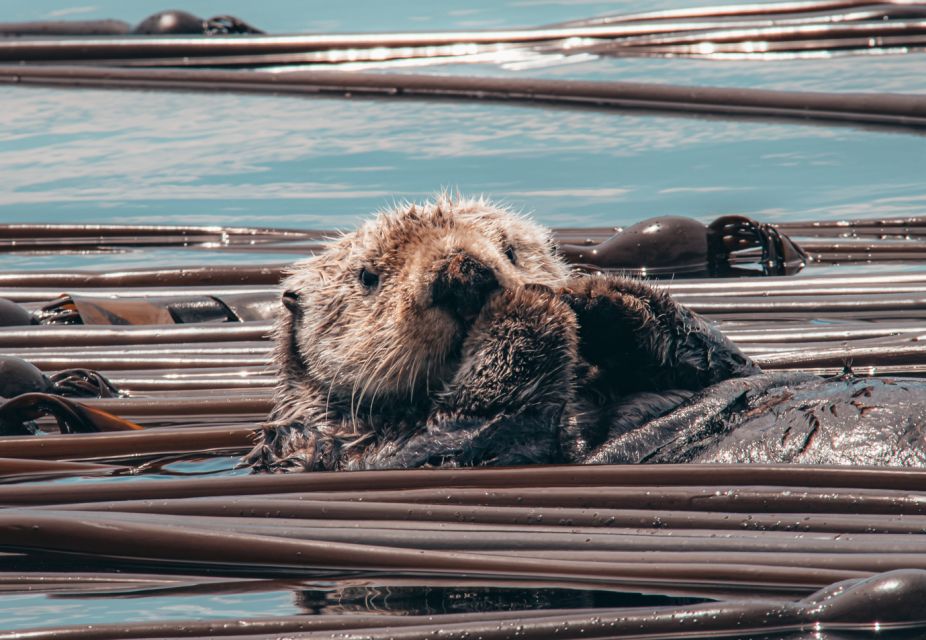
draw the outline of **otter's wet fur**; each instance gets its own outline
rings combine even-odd
[[[283,284],[285,309],[274,329],[279,380],[274,408],[261,440],[247,459],[255,468],[270,470],[352,469],[430,465],[508,464],[579,461],[627,425],[608,414],[615,402],[632,392],[641,394],[633,415],[657,415],[705,386],[729,377],[758,373],[758,369],[718,332],[659,292],[633,280],[613,277],[574,276],[556,253],[548,230],[489,201],[441,197],[432,203],[395,207],[333,242],[324,252],[294,265]]]
[[[332,243],[323,253],[294,265],[284,284],[284,310],[275,328],[278,379],[275,410],[245,463],[269,471],[396,468],[431,466],[513,465],[531,463],[785,462],[926,466],[926,382],[918,379],[859,378],[849,375],[828,379],[805,374],[764,373],[716,329],[665,294],[639,281],[615,276],[572,274],[556,253],[547,230],[488,201],[440,198],[434,203],[396,207]]]

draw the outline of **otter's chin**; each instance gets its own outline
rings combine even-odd
[[[475,317],[467,319],[456,312],[434,307],[429,307],[421,313],[416,324],[418,326],[412,329],[412,333],[426,351],[440,353],[448,353],[454,350],[466,335]]]

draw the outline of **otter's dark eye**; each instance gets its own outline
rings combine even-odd
[[[504,252],[506,256],[512,264],[517,264],[517,258],[516,253],[514,247],[509,245]]]
[[[363,267],[360,272],[359,277],[360,281],[365,288],[372,289],[378,285],[380,279],[378,275]]]

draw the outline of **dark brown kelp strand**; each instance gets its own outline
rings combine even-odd
[[[178,243],[186,242],[186,238],[207,236],[224,244],[239,242],[250,243],[263,240],[287,240],[317,239],[325,236],[327,232],[292,229],[252,227],[163,225],[73,224],[46,224],[8,223],[0,225],[0,238],[20,241],[24,239],[44,238],[48,239],[73,238],[82,238],[95,239],[132,237],[137,238],[175,238]],[[209,270],[208,265],[199,268]]]
[[[21,303],[38,302],[48,302],[58,299],[65,291],[70,294],[102,297],[121,298],[181,297],[185,296],[206,295],[222,296],[229,294],[261,294],[275,290],[275,285],[257,285],[237,286],[233,285],[196,287],[180,284],[174,287],[104,288],[77,288],[45,287],[41,288],[21,287],[0,287],[0,297]]]
[[[648,540],[654,534],[683,539],[692,531],[703,530],[701,536],[719,538],[710,544],[733,545],[732,538],[757,538],[760,532],[782,532],[791,538],[791,547],[796,551],[810,547],[813,538],[841,542],[831,550],[853,550],[853,538],[848,535],[921,533],[924,529],[922,516],[868,513],[861,515],[830,513],[835,509],[851,512],[849,501],[845,499],[822,514],[812,514],[812,503],[803,510],[756,515],[757,511],[670,511],[655,503],[648,509],[611,509],[558,506],[537,507],[446,505],[402,503],[361,503],[351,500],[297,500],[286,496],[262,496],[256,497],[218,497],[154,499],[50,505],[63,511],[111,512],[141,514],[157,514],[167,521],[172,517],[191,517],[271,519],[265,526],[277,526],[280,531],[311,525],[322,528],[362,528],[372,535],[375,528],[473,532],[473,527],[521,534],[514,545],[530,545],[526,537],[536,533],[586,535],[581,539],[575,538],[577,549],[596,547],[592,542],[614,529],[622,545],[616,549],[683,550],[682,542]],[[427,544],[440,544],[434,539]],[[810,533],[829,534],[822,537]]]
[[[615,511],[623,525],[639,517],[641,526],[631,527],[614,523],[589,526],[525,523],[451,522],[432,520],[354,519],[348,516],[332,519],[284,517],[286,509],[279,515],[234,516],[230,513],[214,514],[216,499],[189,499],[185,502],[143,504],[139,502],[75,504],[52,509],[64,517],[80,511],[83,517],[116,517],[121,521],[139,524],[154,523],[292,538],[368,544],[379,546],[441,550],[464,550],[502,554],[535,556],[554,551],[566,556],[594,561],[618,559],[622,562],[660,562],[720,551],[742,554],[782,553],[816,555],[832,564],[841,556],[849,562],[852,554],[862,554],[870,569],[878,553],[906,555],[924,553],[924,543],[919,536],[908,535],[909,531],[821,532],[807,526],[800,526],[801,538],[788,529],[758,526],[748,529],[740,526],[701,528],[685,525],[684,513],[655,509],[645,514],[640,510]],[[758,564],[776,563],[773,557],[754,555],[749,561]],[[674,520],[660,527],[652,526],[664,512]],[[706,512],[731,517],[737,522],[744,520],[746,515],[721,512]],[[195,504],[201,504],[208,516],[191,513]],[[307,505],[305,513],[314,507],[319,515],[324,515],[324,505]],[[850,516],[835,519],[843,524],[851,524]],[[280,507],[280,502],[270,499],[267,507]],[[171,505],[177,507],[177,513],[166,512]],[[698,513],[691,518],[692,522],[706,514]],[[925,556],[914,562],[919,566],[926,560]],[[875,522],[889,518],[871,517]],[[41,508],[42,513],[49,513],[51,508]],[[375,507],[366,513],[375,515]],[[339,505],[331,505],[334,513]]]
[[[331,71],[298,71],[282,74],[257,71],[249,72],[173,69],[131,69],[71,66],[0,66],[0,82],[28,85],[68,87],[267,92],[278,94],[324,94],[402,98],[451,98],[624,109],[761,118],[787,118],[920,129],[926,126],[926,97],[914,95],[883,94],[790,92],[753,89],[672,86],[657,84],[401,74],[371,74]]]
[[[231,564],[245,569],[276,568],[293,573],[309,573],[313,570],[390,570],[418,574],[445,574],[468,573],[482,575],[525,576],[593,582],[658,585],[723,583],[770,589],[817,588],[838,580],[864,576],[868,573],[842,569],[764,566],[759,576],[751,564],[680,562],[659,567],[638,563],[608,563],[581,561],[558,561],[400,548],[219,531],[178,525],[162,525],[151,522],[140,525],[117,517],[97,514],[0,511],[0,546],[89,555],[99,558],[123,558],[145,563],[177,563],[201,569],[214,564]],[[100,526],[104,527],[109,535],[100,537]]]
[[[256,285],[273,285],[280,281],[281,265],[251,266],[224,265],[220,266],[194,266],[178,268],[124,270],[104,273],[91,271],[49,272],[7,272],[0,275],[0,287],[41,287],[52,286],[56,288],[107,287],[121,287],[196,286],[207,286],[211,287],[243,284]],[[96,246],[111,246],[103,243]]]
[[[381,489],[408,489],[434,486],[487,488],[491,487],[596,486],[684,486],[711,484],[736,486],[759,485],[786,487],[807,487],[893,489],[907,491],[926,491],[926,470],[898,468],[834,467],[790,465],[667,465],[645,466],[541,466],[505,469],[467,469],[463,470],[423,469],[368,472],[262,475],[194,480],[148,481],[143,483],[87,484],[44,486],[0,487],[0,505],[59,504],[69,502],[244,495],[332,490],[347,491],[375,486]],[[4,446],[3,457],[10,457],[19,447],[12,444],[46,439],[7,438],[0,441]],[[144,434],[110,434],[109,439],[150,437],[159,432],[155,430]],[[199,430],[202,435],[222,433],[219,427]],[[78,440],[86,440],[103,437],[87,434]],[[162,433],[165,440],[176,437],[176,433]],[[62,435],[58,442],[68,442]],[[35,451],[43,450],[37,443]]]
[[[0,348],[6,349],[13,348],[43,347],[133,345],[156,344],[183,344],[191,342],[222,342],[238,340],[261,340],[268,336],[272,324],[268,322],[245,322],[237,323],[178,325],[103,326],[68,326],[32,325],[13,327],[0,327]]]
[[[134,458],[155,455],[201,452],[216,450],[243,453],[254,443],[255,420],[250,420],[246,425],[185,427],[181,430],[168,428],[116,433],[83,434],[79,437],[63,435],[52,435],[40,437],[0,437],[0,457],[41,460],[81,460]]]
[[[826,15],[836,12],[863,10],[867,8],[887,12],[898,10],[902,11],[907,5],[916,8],[917,4],[892,1],[884,2],[880,0],[797,0],[795,1],[701,6],[656,10],[638,13],[607,15],[593,18],[567,21],[547,26],[556,27],[603,25],[642,21],[699,20],[705,19],[718,20],[740,19],[744,17],[760,17],[769,18],[782,15],[799,16],[803,14],[822,13]]]
[[[42,355],[38,354],[29,359],[34,365],[45,371],[53,371],[78,367],[107,370],[168,369],[172,370],[190,368],[215,367],[260,367],[268,364],[269,358],[267,353],[257,355],[226,354],[222,355],[198,354],[162,355],[109,355],[80,357]]]
[[[687,55],[718,58],[725,53],[745,53],[760,59],[781,50],[790,54],[835,55],[844,51],[876,54],[914,49],[922,45],[920,25],[926,10],[918,3],[886,2],[835,3],[831,2],[784,3],[637,13],[581,20],[535,28],[480,31],[280,35],[267,35],[228,16],[207,21],[186,14],[189,30],[139,38],[126,23],[115,21],[0,24],[0,34],[17,34],[0,48],[0,59],[36,63],[54,61],[87,64],[154,66],[256,67],[270,65],[303,64],[329,65],[408,60],[439,62],[448,58],[463,61],[500,52],[524,55],[594,53],[605,55]],[[221,31],[227,26],[248,27],[233,37],[201,37],[217,19]],[[35,36],[57,34],[57,38]]]
[[[457,624],[469,622],[484,624],[489,620],[498,622],[510,620],[522,621],[568,614],[565,610],[512,611],[498,611],[490,613],[446,614],[438,616],[396,616],[377,614],[343,616],[333,615],[299,616],[282,616],[271,618],[255,618],[239,621],[217,621],[185,620],[166,622],[92,625],[48,628],[40,631],[30,631],[28,637],[40,640],[49,639],[117,640],[127,638],[154,638],[175,637],[193,638],[232,637],[279,637],[274,634],[284,634],[292,638],[294,633],[344,630],[348,631],[357,628],[375,629],[383,627],[420,626],[438,621],[442,624]],[[23,636],[14,632],[8,633],[0,632],[0,640],[22,640]],[[592,615],[605,611],[591,610],[587,614]]]
[[[49,478],[59,476],[64,477],[78,475],[84,476],[105,475],[111,475],[115,472],[127,470],[127,467],[111,465],[61,461],[13,458],[0,458],[0,481]]]

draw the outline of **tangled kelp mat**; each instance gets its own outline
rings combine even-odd
[[[920,637],[926,621],[926,470],[845,467],[677,465],[398,471],[257,476],[233,468],[270,404],[269,331],[281,265],[277,262],[245,267],[216,266],[101,273],[8,273],[0,277],[1,295],[15,302],[26,323],[0,328],[0,354],[28,360],[51,377],[48,388],[29,397],[58,397],[70,408],[37,421],[42,434],[0,437],[0,638],[300,637],[387,638],[817,637]],[[848,365],[860,373],[921,375],[926,365],[920,337],[926,334],[926,274],[918,270],[925,226],[921,220],[881,220],[835,224],[807,223],[780,227],[806,249],[811,263],[797,276],[664,280],[659,284],[716,322],[766,368],[838,374]],[[314,250],[324,242],[322,234],[248,229],[21,227],[5,229],[12,250],[142,251],[161,246],[217,251],[264,250],[270,255]],[[75,424],[96,424],[105,413],[142,428],[77,434]],[[603,241],[613,230],[558,230],[559,243],[591,244]],[[97,370],[113,384],[106,387],[86,369]]]

